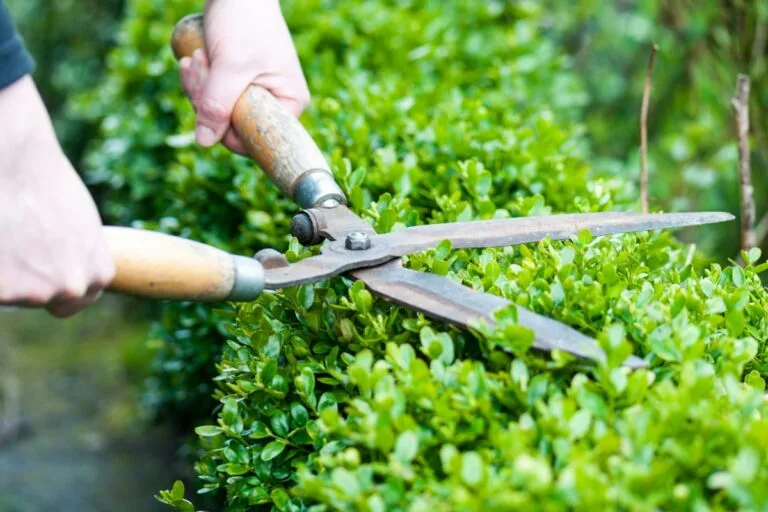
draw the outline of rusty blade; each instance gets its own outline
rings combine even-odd
[[[450,240],[454,248],[485,248],[507,246],[538,241],[548,238],[552,240],[565,240],[585,229],[594,236],[598,236],[628,232],[636,232],[724,222],[735,218],[732,214],[721,212],[707,212],[648,214],[625,212],[602,212],[600,213],[569,214],[438,224],[418,226],[378,236],[379,242],[389,246],[392,255],[400,256],[432,248],[444,240]]]
[[[370,249],[362,251],[346,250],[341,232],[334,231],[335,240],[324,247],[320,255],[304,259],[285,267],[267,270],[265,274],[265,285],[267,289],[277,289],[312,282],[356,269],[375,266],[405,255],[433,248],[444,240],[450,240],[454,248],[477,248],[500,247],[537,241],[547,238],[554,240],[567,239],[583,230],[587,230],[595,236],[697,225],[728,221],[734,218],[731,214],[719,212],[648,214],[624,212],[569,214],[439,224],[418,226],[391,233],[371,236],[372,243]]]
[[[364,282],[369,290],[386,299],[442,321],[465,328],[472,327],[475,322],[482,319],[490,325],[495,325],[492,313],[500,308],[510,305],[510,301],[501,297],[471,289],[443,276],[419,272],[403,268],[400,259],[373,268],[353,270],[349,275]],[[533,330],[535,334],[533,348],[547,352],[556,349],[584,358],[597,361],[604,361],[606,356],[595,340],[568,326],[557,321],[537,314],[518,305],[518,323]],[[648,366],[645,360],[632,355],[625,360],[624,365],[634,369]]]

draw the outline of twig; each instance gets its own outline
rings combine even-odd
[[[750,160],[748,136],[749,132],[749,106],[750,78],[744,74],[739,74],[736,93],[731,102],[734,113],[738,138],[739,177],[741,206],[741,233],[742,249],[747,250],[755,246],[756,241],[754,228],[755,212],[754,202],[750,171]]]
[[[640,181],[641,197],[641,206],[643,214],[648,212],[648,181],[647,158],[647,119],[649,99],[651,87],[651,80],[655,55],[658,47],[654,44],[651,49],[646,76],[642,103],[641,114],[641,177]]]
[[[758,19],[755,30],[755,34],[751,51],[752,57],[752,70],[754,71],[765,52],[766,43],[768,42],[768,24],[767,20]]]

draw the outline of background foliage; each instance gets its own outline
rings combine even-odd
[[[653,75],[648,124],[651,207],[669,210],[718,209],[739,212],[738,178],[735,165],[737,152],[735,125],[730,103],[735,91],[737,73],[745,73],[751,77],[750,113],[753,178],[758,219],[767,212],[768,164],[768,93],[763,85],[768,79],[768,3],[752,1],[735,1],[692,2],[687,0],[614,2],[610,1],[566,2],[548,0],[548,35],[554,37],[573,58],[574,71],[585,80],[589,101],[584,111],[585,133],[591,144],[594,165],[602,171],[616,173],[630,179],[627,183],[636,188],[639,174],[640,108],[646,70],[652,44],[659,45]],[[734,257],[733,248],[740,245],[736,224],[683,234],[684,239],[698,243],[704,250],[721,258]]]
[[[251,304],[213,308],[190,304],[158,304],[150,342],[158,352],[144,398],[158,416],[197,436],[196,468],[204,491],[232,511],[260,504],[288,511],[319,504],[320,509],[497,509],[536,501],[552,509],[586,507],[734,509],[764,507],[764,351],[768,319],[757,251],[748,256],[744,268],[726,264],[738,240],[737,222],[725,226],[682,233],[705,249],[700,253],[662,233],[535,244],[505,250],[453,251],[449,246],[407,259],[412,268],[444,274],[562,320],[602,340],[613,361],[596,369],[558,355],[551,362],[528,350],[529,336],[515,327],[514,310],[503,312],[498,332],[462,333],[372,298],[365,289],[339,278],[266,296]],[[754,3],[627,3],[441,2],[434,0],[343,2],[282,2],[310,83],[314,101],[302,120],[325,153],[357,210],[383,232],[406,225],[490,217],[636,208],[637,145],[640,98],[650,41],[659,43],[649,126],[653,208],[737,210],[735,141],[729,104],[737,71],[749,71],[755,85],[765,75],[764,8]],[[108,53],[106,76],[91,71],[66,94],[96,83],[69,103],[81,125],[99,128],[82,165],[109,221],[164,230],[246,255],[268,245],[300,258],[308,254],[287,235],[295,205],[279,194],[254,165],[219,148],[203,151],[192,143],[193,112],[178,89],[177,68],[167,45],[175,21],[201,6],[190,0],[131,0],[126,3],[117,45]],[[753,86],[757,190],[764,189],[765,152],[760,149],[766,93]],[[628,374],[614,365],[629,350],[648,357],[654,369]],[[159,496],[184,511],[182,486]],[[720,265],[706,262],[706,253],[720,257]]]
[[[68,103],[72,95],[98,85],[104,71],[106,54],[116,42],[124,6],[124,0],[66,0],[51,2],[36,0],[4,0],[20,33],[23,37],[26,46],[35,61],[34,79],[54,122],[57,135],[67,155],[75,162],[79,162],[88,140],[96,134],[95,127],[74,115],[69,108]]]

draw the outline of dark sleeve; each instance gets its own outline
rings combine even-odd
[[[4,88],[32,71],[34,67],[34,63],[25,46],[21,37],[18,33],[3,0],[0,0],[0,89]]]

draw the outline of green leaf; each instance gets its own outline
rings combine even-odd
[[[733,283],[737,286],[743,286],[744,282],[744,275],[743,271],[740,267],[736,266],[732,268],[732,273],[731,275]]]
[[[360,313],[365,314],[369,312],[371,308],[373,300],[371,293],[364,289],[356,291],[353,298],[354,302],[356,308]]]
[[[485,468],[482,459],[478,453],[473,451],[462,453],[461,474],[461,480],[467,485],[471,487],[476,487],[483,481],[485,473]]]
[[[725,317],[727,326],[732,336],[738,337],[743,333],[746,323],[744,315],[741,311],[734,310],[726,311]]]
[[[238,405],[236,399],[232,398],[226,398],[222,401],[224,405],[222,411],[222,419],[225,424],[230,425],[234,423],[238,418]]]
[[[309,418],[309,414],[304,406],[297,402],[293,402],[291,405],[291,415],[292,423],[298,427],[302,427],[308,422]]]
[[[288,435],[290,428],[287,415],[284,412],[277,410],[271,418],[271,428],[274,433],[279,436],[284,437]]]
[[[749,263],[753,264],[757,262],[760,258],[762,254],[760,248],[758,247],[754,247],[748,250],[748,259]]]
[[[578,236],[578,241],[581,246],[585,246],[589,244],[593,239],[592,235],[589,231],[589,230],[584,229],[579,231]]]
[[[211,425],[207,425],[203,426],[199,426],[195,428],[195,433],[202,437],[214,437],[221,434],[221,430],[220,427]]]
[[[400,434],[397,439],[395,446],[395,457],[398,458],[401,462],[406,463],[410,462],[417,456],[419,442],[417,434],[412,431],[407,431]]]
[[[569,431],[572,438],[579,439],[585,435],[590,427],[592,416],[589,410],[581,409],[572,416],[568,424]]]
[[[656,355],[666,361],[672,361],[677,362],[682,359],[682,354],[680,350],[676,345],[672,336],[672,332],[670,327],[666,325],[662,325],[657,328],[651,333],[650,340],[651,348]]]
[[[452,249],[452,244],[450,240],[442,240],[435,248],[434,256],[436,260],[444,260],[448,258]]]
[[[277,440],[278,441],[273,441],[267,444],[261,452],[260,458],[264,461],[269,461],[273,459],[282,453],[287,445],[283,441]]]
[[[270,496],[273,501],[276,508],[282,512],[285,511],[289,511],[291,502],[290,497],[284,488],[279,487],[273,489],[270,494]]]
[[[260,421],[256,420],[251,424],[249,436],[251,438],[258,439],[270,436],[269,430],[266,425]]]
[[[745,383],[751,387],[761,391],[765,391],[765,381],[757,370],[751,370],[747,375],[745,379]]]
[[[243,423],[242,419],[239,415],[239,412],[237,400],[233,398],[225,398],[223,401],[224,405],[222,411],[222,422],[226,425],[236,434],[240,434],[243,429]]]
[[[172,490],[172,496],[174,500],[183,500],[185,493],[185,487],[182,481],[176,480],[173,485]]]
[[[355,496],[360,493],[360,487],[353,473],[344,468],[338,467],[333,470],[332,475],[332,482],[349,497]]]

